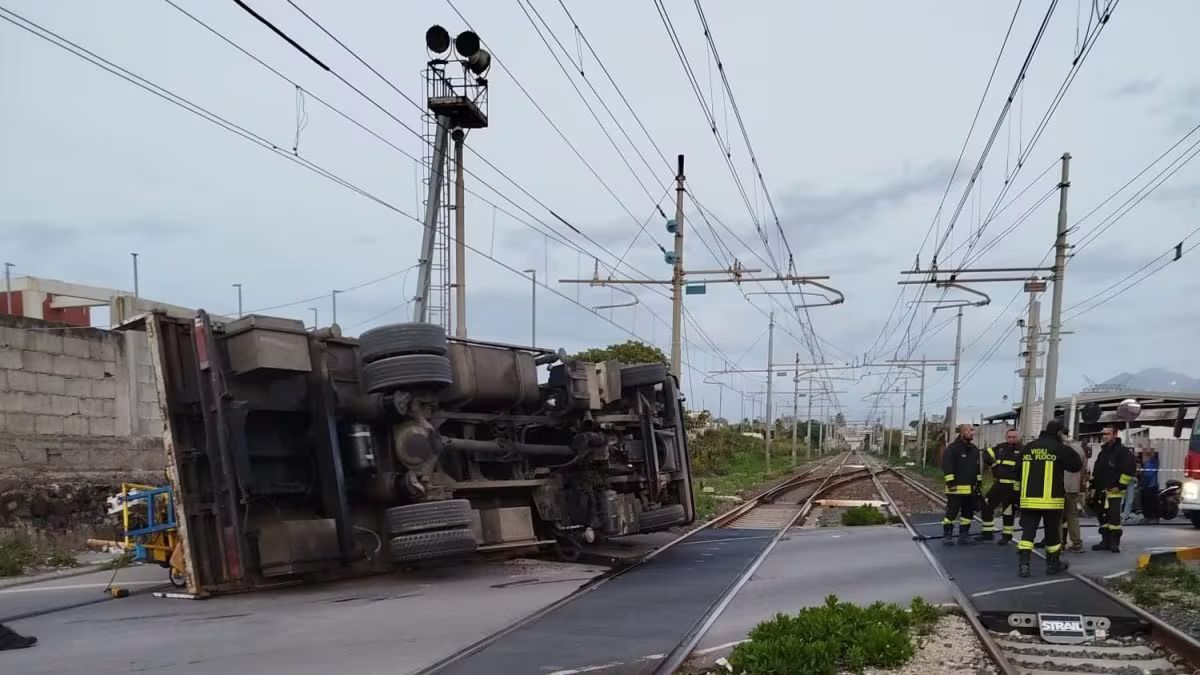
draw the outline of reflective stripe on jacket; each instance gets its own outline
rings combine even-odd
[[[1092,491],[1103,491],[1110,496],[1122,496],[1128,487],[1135,479],[1137,468],[1136,461],[1131,450],[1122,444],[1118,438],[1107,444],[1102,446],[1094,466],[1091,487]]]
[[[949,444],[943,451],[941,466],[944,476],[946,494],[959,494],[968,495],[973,493],[974,487],[983,479],[980,470],[980,449],[971,442],[960,438]]]
[[[1019,444],[1010,444],[1006,442],[987,449],[988,456],[992,459],[992,474],[996,481],[1003,484],[1017,485],[1019,476],[1018,471],[1018,460],[1021,448]]]
[[[1079,471],[1082,467],[1082,462],[1078,454],[1064,443],[1057,434],[1043,432],[1039,437],[1022,448],[1020,454],[1020,508],[1034,510],[1058,510],[1064,508],[1064,473],[1068,471]]]

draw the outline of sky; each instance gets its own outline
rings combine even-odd
[[[918,258],[924,268],[944,235],[941,268],[957,265],[980,227],[971,264],[984,267],[1036,266],[1055,241],[1060,155],[1071,153],[1067,214],[1074,254],[1066,270],[1060,395],[1123,372],[1158,366],[1200,377],[1193,337],[1200,328],[1200,249],[1168,264],[1170,247],[1196,243],[1200,167],[1186,164],[1140,202],[1137,191],[1200,137],[1200,72],[1200,43],[1191,38],[1200,6],[1185,0],[1119,2],[1045,126],[1040,125],[1088,34],[1091,3],[1059,1],[976,182],[967,185],[1046,14],[1047,3],[703,2],[722,68],[716,68],[694,3],[665,2],[700,93],[695,93],[653,2],[565,3],[550,0],[327,3],[307,0],[247,0],[330,70],[324,70],[231,2],[171,1],[280,72],[277,76],[165,1],[2,0],[6,8],[263,138],[298,162],[239,137],[17,28],[0,21],[0,251],[16,273],[119,288],[132,287],[130,252],[138,252],[141,295],[219,313],[236,313],[235,283],[243,284],[245,309],[312,321],[312,306],[328,324],[337,288],[337,321],[348,334],[409,317],[421,231],[420,157],[428,153],[419,103],[424,99],[425,28],[437,22],[454,34],[472,27],[496,57],[489,78],[489,126],[466,137],[467,324],[472,337],[526,343],[530,341],[530,269],[537,269],[537,343],[570,351],[637,338],[669,351],[670,305],[665,286],[627,286],[639,303],[606,311],[591,307],[630,302],[622,291],[558,283],[578,277],[670,278],[661,250],[673,244],[658,208],[673,216],[675,155],[684,154],[687,190],[711,218],[685,200],[686,269],[788,267],[772,204],[800,275],[825,275],[846,303],[796,312],[777,284],[709,284],[704,295],[686,296],[683,390],[691,405],[733,419],[762,413],[764,374],[711,375],[719,369],[765,369],[772,341],[775,363],[858,363],[899,358],[952,359],[955,342],[953,312],[908,305],[919,291],[896,284]],[[1000,412],[1019,399],[1017,319],[1028,309],[1018,282],[975,284],[992,302],[963,311],[961,417]],[[885,368],[838,371],[830,400],[853,421],[869,415],[900,421],[898,395],[870,404],[872,392],[919,384]],[[951,371],[930,368],[926,378],[926,410],[941,414],[950,401]],[[792,382],[776,377],[776,412],[790,413]],[[388,80],[384,81],[296,10],[298,5]],[[1181,138],[1185,142],[1123,192],[1117,190]],[[736,114],[741,117],[766,188],[756,178]],[[1159,271],[1126,292],[1120,292],[1148,262]],[[995,74],[972,134],[967,134],[995,63]],[[929,288],[924,300],[971,297]],[[819,355],[804,337],[808,320],[818,337]],[[317,174],[316,165],[369,196]],[[724,70],[738,111],[720,84]],[[371,130],[368,134],[319,99]]]

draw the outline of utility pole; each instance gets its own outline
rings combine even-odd
[[[465,195],[463,160],[463,143],[466,133],[459,127],[452,132],[456,170],[455,183],[455,201],[454,205],[455,217],[455,305],[456,309],[455,326],[455,337],[467,338],[466,304]]]
[[[923,354],[920,381],[919,416],[919,431],[918,435],[919,443],[920,464],[923,469],[926,465],[926,441],[925,436],[926,430],[924,406],[925,380],[925,369],[924,365],[925,357]]]
[[[765,409],[764,444],[765,463],[766,471],[770,472],[770,461],[773,425],[772,421],[773,383],[773,354],[774,318],[774,311],[772,310],[769,315],[768,342],[767,369],[767,383]]]
[[[140,297],[139,292],[138,263],[138,253],[131,253],[132,258],[133,270],[134,297],[136,298]]]
[[[676,178],[676,217],[667,223],[667,228],[674,236],[674,250],[665,254],[666,261],[673,266],[671,279],[628,279],[600,278],[597,270],[591,279],[560,279],[559,283],[584,284],[596,287],[619,285],[669,285],[672,289],[672,327],[670,364],[671,372],[678,379],[681,373],[682,353],[682,311],[687,277],[694,275],[719,275],[725,278],[704,278],[703,284],[757,282],[775,281],[796,284],[811,284],[816,281],[829,279],[829,276],[802,276],[790,274],[777,274],[772,276],[748,277],[743,275],[757,273],[763,270],[746,268],[735,260],[732,266],[724,269],[700,270],[689,270],[684,268],[684,236],[685,228],[683,204],[685,191],[684,156],[678,154],[678,168]]]
[[[536,347],[536,325],[537,307],[536,298],[537,292],[536,269],[527,269],[523,271],[531,275],[531,341],[530,346]]]
[[[797,462],[797,445],[798,415],[799,383],[799,377],[794,377],[793,407],[792,424],[792,445],[791,449],[792,453],[792,465],[795,466]],[[799,353],[795,353],[795,363],[796,371],[799,372]]]
[[[1037,299],[1037,293],[1045,290],[1046,282],[1031,278],[1025,285],[1025,290],[1029,295],[1028,317],[1026,323],[1025,367],[1017,371],[1023,378],[1023,390],[1020,420],[1020,429],[1023,440],[1032,438],[1036,433],[1033,423],[1033,408],[1036,398],[1037,363],[1039,330],[1040,304]]]
[[[242,288],[242,283],[235,283],[231,285],[237,289],[238,307],[238,316],[240,319],[243,315]]]
[[[1067,253],[1067,206],[1069,179],[1070,154],[1065,152],[1062,156],[1062,168],[1060,185],[1060,202],[1058,214],[1055,247],[1056,251],[1054,268],[1052,273],[1053,289],[1050,323],[1050,332],[1045,365],[1045,374],[1043,399],[1043,422],[1047,422],[1054,418],[1061,335],[1061,322],[1063,291]]]
[[[308,309],[313,312],[313,329],[315,330],[319,325],[319,317],[318,308],[314,307],[309,307]]]
[[[332,324],[337,324],[337,296],[339,292],[337,289],[331,291],[332,309]]]
[[[808,381],[807,412],[807,421],[806,436],[805,440],[807,452],[807,458],[811,460],[812,456],[811,437],[812,415],[812,380],[811,377]]]
[[[953,370],[952,399],[949,424],[946,426],[949,428],[958,424],[961,349],[962,331],[962,323],[963,315],[962,306],[959,306],[956,315],[957,328],[956,333],[955,350]]]
[[[12,303],[11,296],[12,292],[11,285],[11,277],[10,272],[11,268],[15,266],[13,263],[5,262],[4,264],[5,282],[5,288],[6,292],[5,299],[5,314],[12,314]]]
[[[676,181],[676,207],[674,241],[674,254],[672,276],[672,332],[671,355],[671,371],[678,382],[681,375],[682,310],[684,277],[683,258],[684,254],[683,235],[685,225],[683,207],[685,190],[684,155],[679,153]],[[768,464],[770,443],[768,434],[767,446]]]

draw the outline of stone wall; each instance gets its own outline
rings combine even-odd
[[[52,478],[103,474],[139,476],[161,471],[163,463],[162,422],[145,333],[69,327],[36,319],[0,315],[0,477],[34,471]]]

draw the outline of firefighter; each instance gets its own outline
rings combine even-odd
[[[1083,467],[1080,457],[1061,440],[1062,427],[1058,420],[1051,420],[1038,438],[1024,446],[1019,454],[1019,504],[1022,535],[1018,545],[1019,577],[1030,577],[1030,561],[1039,524],[1044,525],[1047,559],[1046,574],[1057,574],[1070,566],[1062,560],[1061,525],[1065,499],[1064,472],[1077,472]]]
[[[1013,540],[1015,512],[1019,496],[1019,485],[1017,465],[1021,449],[1019,432],[1015,429],[1007,429],[1004,442],[994,447],[987,448],[985,459],[991,466],[994,482],[984,499],[981,511],[983,540],[990,541],[994,539],[995,527],[994,515],[997,510],[1001,512],[1003,529],[998,544],[1005,545]]]
[[[969,538],[969,530],[974,510],[975,495],[982,477],[980,473],[980,450],[973,442],[974,428],[969,424],[960,425],[958,438],[947,446],[942,455],[941,467],[944,474],[947,508],[943,523],[943,544],[949,546],[955,543],[953,536],[955,519],[958,519],[959,531],[957,542],[962,546],[976,543]]]
[[[1111,427],[1102,430],[1102,446],[1095,462],[1090,488],[1092,502],[1100,522],[1101,542],[1093,546],[1093,550],[1118,552],[1122,531],[1121,508],[1126,489],[1133,481],[1136,474],[1136,461],[1130,449],[1123,445],[1115,428]]]

